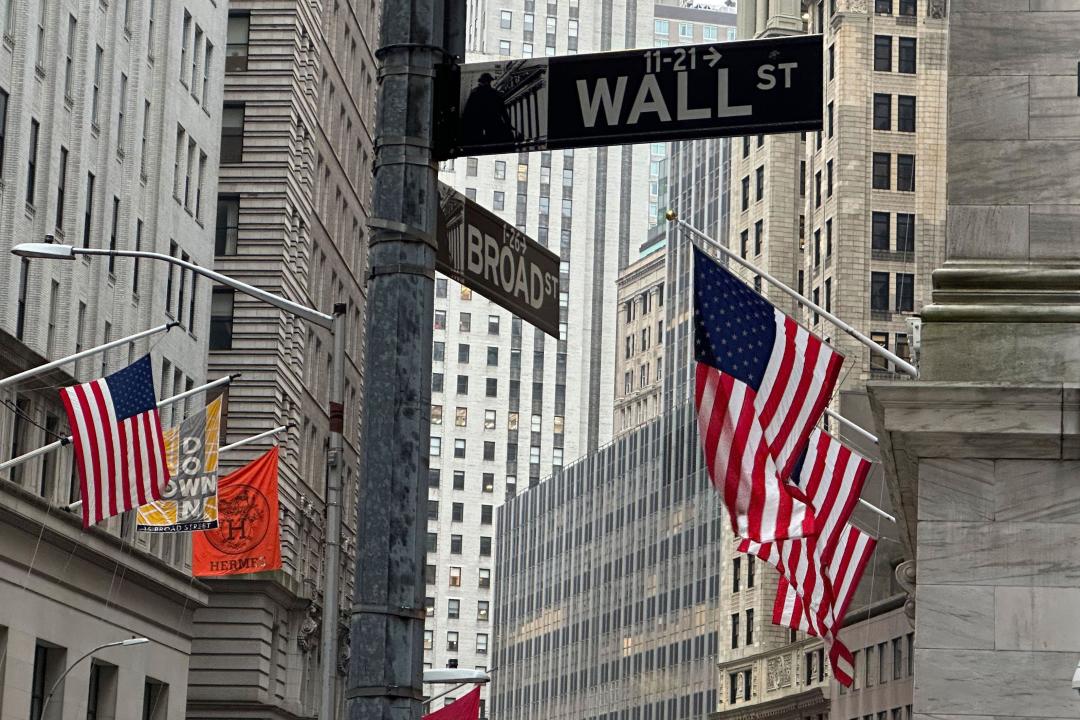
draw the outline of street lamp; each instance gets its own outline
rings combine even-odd
[[[326,496],[326,517],[327,535],[324,539],[326,571],[320,647],[322,670],[322,689],[320,718],[327,720],[333,717],[333,678],[336,667],[335,655],[338,608],[338,571],[340,564],[341,490],[344,463],[343,458],[345,340],[346,303],[335,303],[332,316],[187,261],[165,254],[138,250],[83,248],[52,242],[22,243],[12,247],[12,254],[25,258],[73,260],[77,255],[101,255],[151,259],[173,264],[260,300],[329,331],[332,337],[333,345],[329,407],[330,428]],[[46,239],[51,241],[54,237],[47,234]]]
[[[144,644],[149,642],[148,638],[144,637],[134,637],[128,639],[106,643],[98,646],[88,652],[69,665],[54,683],[44,700],[39,716],[41,718],[45,718],[45,712],[52,697],[58,687],[69,672],[77,666],[80,662],[98,651],[111,647],[126,647]]]

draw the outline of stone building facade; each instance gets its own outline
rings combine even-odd
[[[112,372],[151,352],[159,398],[171,395],[204,383],[210,285],[164,263],[100,257],[70,261],[20,260],[9,253],[13,243],[45,240],[85,247],[148,250],[211,266],[226,28],[226,8],[212,3],[77,3],[43,2],[3,3],[0,20],[0,378],[174,320],[181,326],[0,391],[0,462],[25,453],[69,433],[57,388]],[[178,719],[184,717],[193,638],[192,611],[207,603],[206,587],[190,577],[190,545],[186,536],[135,534],[133,512],[83,531],[80,519],[63,508],[80,495],[69,446],[0,472],[0,706],[5,716],[39,718],[50,686],[70,664],[99,645],[138,635],[150,643],[98,651],[72,668],[51,699],[44,717],[107,716],[144,707],[144,717]],[[197,396],[162,411],[165,425],[202,405],[205,398]]]
[[[1077,512],[1077,372],[1080,367],[1076,330],[1080,312],[1074,292],[1078,249],[1078,103],[1072,39],[1080,26],[1080,13],[1074,4],[1033,1],[1025,3],[949,3],[948,224],[945,262],[933,272],[933,303],[924,309],[920,380],[915,383],[872,383],[869,389],[890,489],[900,513],[905,553],[912,565],[915,631],[913,712],[916,719],[942,716],[1019,718],[1080,716],[1072,678],[1080,656],[1075,569],[1080,563],[1080,516]],[[942,13],[947,4],[936,1],[931,8]]]
[[[284,3],[238,0],[229,4],[221,163],[221,186],[217,206],[215,265],[220,272],[330,314],[335,303],[347,303],[342,548],[339,617],[323,618],[325,567],[323,557],[329,397],[332,343],[328,333],[243,294],[214,288],[209,374],[244,373],[229,395],[227,433],[230,442],[278,425],[291,424],[284,435],[242,448],[227,459],[225,470],[240,466],[277,441],[283,449],[279,468],[283,566],[281,571],[210,580],[210,605],[196,614],[197,641],[188,713],[191,718],[311,716],[320,707],[320,623],[333,621],[338,627],[337,693],[344,686],[354,565],[364,331],[366,254],[376,76],[373,54],[378,32],[378,4],[365,2]]]
[[[659,249],[630,265],[620,273],[617,284],[618,320],[618,340],[615,350],[615,379],[614,426],[616,435],[649,421],[661,412],[661,391],[664,365],[663,350],[666,250]]]

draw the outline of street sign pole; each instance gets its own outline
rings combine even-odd
[[[424,536],[426,532],[426,492],[420,493],[428,464],[432,327],[438,199],[437,168],[432,158],[436,66],[445,62],[446,27],[461,28],[464,23],[443,17],[453,9],[464,15],[463,0],[387,0],[383,1],[381,47],[377,52],[380,80],[375,140],[376,152],[370,241],[365,364],[364,368],[363,461],[359,480],[357,550],[351,629],[350,667],[345,694],[348,720],[419,720],[422,710]]]

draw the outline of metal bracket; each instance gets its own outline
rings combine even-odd
[[[404,274],[420,276],[435,280],[435,270],[414,264],[389,264],[387,265],[374,266],[369,270],[368,277],[369,280],[377,276],[393,274]]]
[[[408,619],[415,619],[424,620],[426,617],[426,609],[422,608],[396,607],[377,605],[353,605],[352,615],[367,614],[375,614],[393,616]]]
[[[365,697],[390,697],[414,699],[422,701],[424,697],[422,691],[410,687],[408,688],[396,686],[374,686],[370,687],[358,687],[349,689],[345,695],[346,699]]]
[[[428,233],[408,225],[398,222],[375,217],[368,218],[368,226],[374,229],[387,231],[400,234],[411,240],[424,243],[437,250],[437,241]],[[368,244],[372,245],[376,244],[382,240],[372,237]]]

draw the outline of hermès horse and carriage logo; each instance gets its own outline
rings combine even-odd
[[[233,555],[247,553],[262,543],[271,524],[270,504],[265,495],[256,488],[249,485],[235,485],[219,491],[218,504],[218,532],[206,534],[207,539],[220,552]]]

